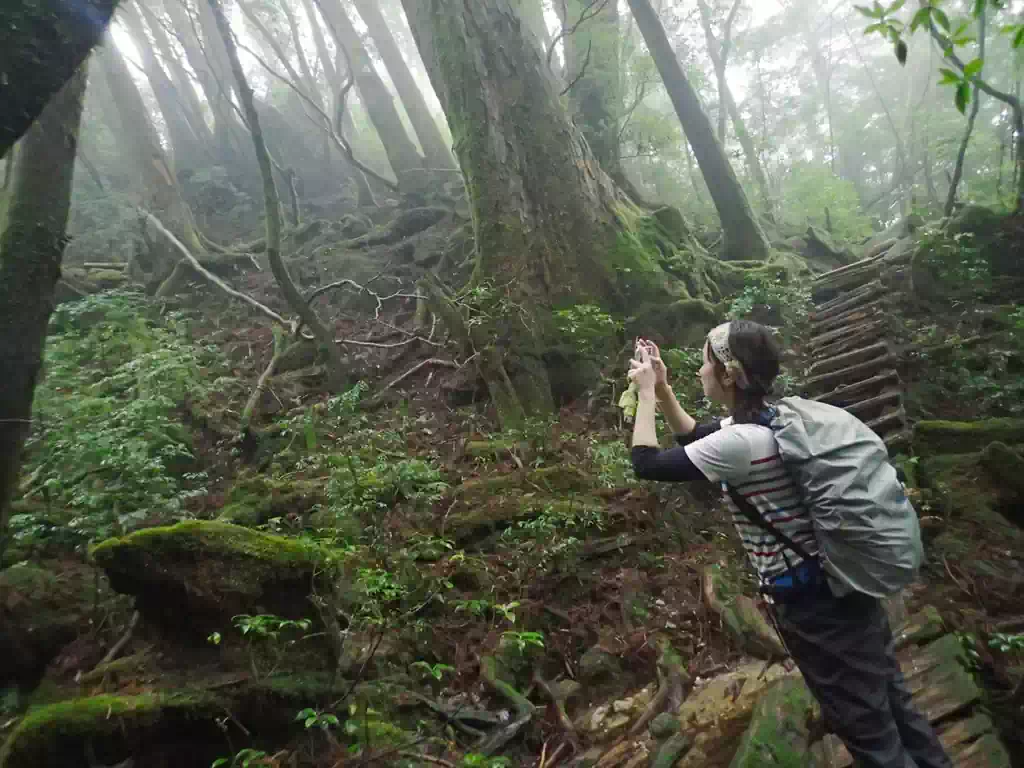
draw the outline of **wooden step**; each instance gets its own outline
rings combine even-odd
[[[897,364],[897,357],[890,353],[861,363],[810,378],[805,383],[805,387],[812,392],[834,388],[843,384],[854,384],[870,377],[885,369],[892,368]]]
[[[871,300],[880,295],[886,294],[887,290],[878,279],[859,288],[844,294],[815,308],[809,318],[812,323],[816,323]]]
[[[820,360],[812,365],[807,372],[809,376],[814,377],[860,363],[889,354],[890,350],[886,342],[881,342],[830,358]]]
[[[832,391],[810,398],[818,401],[834,405],[845,402],[855,401],[859,398],[876,394],[886,387],[891,385],[900,386],[900,380],[896,370],[887,370],[873,377],[854,383],[840,386]]]
[[[879,320],[850,330],[847,334],[838,336],[835,340],[828,344],[817,348],[814,353],[815,358],[824,358],[833,357],[874,343],[880,340],[885,336],[888,323],[884,320]]]

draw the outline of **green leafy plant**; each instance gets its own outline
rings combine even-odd
[[[322,731],[326,731],[332,728],[337,728],[340,723],[338,717],[333,714],[310,708],[305,708],[297,713],[294,721],[302,721],[306,730],[318,728]]]
[[[296,638],[286,638],[290,634],[301,636],[312,628],[312,622],[308,619],[292,620],[269,614],[253,615],[242,614],[232,617],[233,624],[250,643],[250,662],[253,676],[257,678],[273,673],[280,663],[287,648],[295,642]],[[260,671],[257,661],[257,651],[252,642],[255,639],[259,639],[271,657],[271,667],[265,672]],[[286,640],[281,643],[283,634]]]
[[[434,680],[440,682],[445,673],[454,672],[455,668],[449,665],[439,663],[431,664],[425,661],[420,660],[413,663],[411,667],[415,669],[421,669]]]
[[[610,346],[618,346],[623,328],[623,323],[602,310],[599,306],[591,304],[582,304],[554,312],[556,327],[573,342],[574,347],[579,351],[597,354],[607,351]]]
[[[504,757],[492,757],[479,753],[469,753],[464,756],[461,764],[462,768],[507,768],[512,765],[511,759]]]
[[[535,648],[542,649],[545,647],[544,642],[544,637],[542,632],[527,631],[507,631],[502,633],[502,639],[508,641],[520,654],[524,654],[531,649]]]
[[[129,293],[106,293],[59,306],[52,316],[47,351],[47,373],[35,392],[33,433],[27,445],[26,471],[31,481],[24,497],[45,503],[51,523],[66,528],[70,538],[81,541],[129,532],[146,519],[163,518],[170,521],[187,515],[185,504],[191,498],[205,494],[206,475],[195,467],[191,434],[178,417],[183,402],[201,400],[209,390],[222,363],[215,349],[195,345],[189,337],[187,316],[177,312],[158,317],[145,297]]]
[[[1010,653],[1024,651],[1024,634],[995,633],[990,637],[988,646],[1003,653]]]
[[[213,761],[210,768],[251,768],[255,766],[269,766],[273,765],[272,759],[265,751],[249,748],[241,750],[231,757],[222,757]]]

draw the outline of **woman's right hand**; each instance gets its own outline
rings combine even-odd
[[[660,391],[669,387],[667,369],[661,357],[659,349],[655,343],[650,341],[642,340],[642,342],[647,348],[650,355],[651,363],[655,373],[656,379],[655,388]]]

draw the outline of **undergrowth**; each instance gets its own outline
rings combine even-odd
[[[182,313],[168,313],[160,317],[142,295],[114,291],[59,306],[52,316],[43,378],[35,393],[33,433],[27,443],[23,500],[36,511],[12,515],[11,526],[15,539],[45,535],[76,543],[126,533],[148,518],[169,522],[181,516],[187,498],[205,493],[206,475],[195,466],[191,435],[177,413],[185,400],[203,398],[223,365],[215,348],[198,346],[189,337],[189,319]]]

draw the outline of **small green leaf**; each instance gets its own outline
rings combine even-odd
[[[868,26],[864,29],[863,34],[867,35],[871,34],[875,32],[884,32],[887,28],[884,23],[878,22],[880,23],[875,23]]]
[[[964,68],[964,78],[969,79],[979,74],[982,70],[984,62],[981,58],[975,58],[966,64]]]
[[[1017,30],[1014,36],[1014,39],[1012,44],[1014,48],[1019,48],[1024,46],[1024,25],[1021,25]]]
[[[855,6],[856,9],[862,14],[870,18],[882,19],[884,15],[884,10],[876,1],[875,5],[875,9],[868,8],[864,6]]]
[[[940,80],[940,84],[959,84],[962,80],[959,73],[947,68],[941,68],[939,70],[942,75],[942,79]]]
[[[905,0],[895,0],[888,8],[886,11],[886,15],[892,15],[899,11],[905,4]],[[982,2],[985,0],[981,0]]]
[[[975,0],[974,6],[972,12],[973,16],[978,17],[982,14],[985,8],[987,0]]]
[[[937,7],[933,7],[932,15],[936,23],[948,32],[950,29],[950,22],[946,13]]]
[[[970,85],[966,82],[961,82],[957,87],[954,100],[957,108],[961,113],[965,113],[966,107],[970,100]]]
[[[905,65],[906,63],[908,52],[908,46],[904,40],[901,39],[897,41],[895,48],[895,53],[898,61],[901,65]]]
[[[918,10],[913,17],[910,26],[911,32],[915,32],[918,27],[929,22],[932,10],[931,6],[925,6]]]

